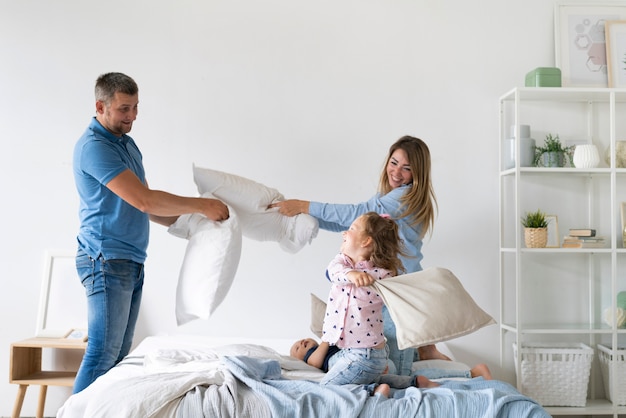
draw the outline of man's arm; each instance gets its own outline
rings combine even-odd
[[[179,215],[189,213],[200,213],[213,221],[221,221],[229,218],[228,208],[221,200],[196,197],[184,197],[158,190],[153,190],[144,185],[131,170],[126,169],[106,185],[110,190],[132,206],[145,213],[149,213],[151,219],[166,226],[171,224]]]

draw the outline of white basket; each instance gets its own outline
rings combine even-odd
[[[610,379],[613,370],[610,363],[614,358],[617,363],[616,365],[615,388],[615,392],[616,398],[614,403],[618,405],[626,405],[626,349],[619,349],[615,351],[608,347],[598,344],[598,352],[605,391],[605,395],[608,400],[612,400]]]
[[[525,343],[521,349],[521,368],[515,361],[515,371],[519,374],[521,369],[521,392],[545,406],[567,406],[582,407],[586,406],[587,391],[590,374],[591,365],[594,355],[594,349],[582,343]],[[514,356],[517,360],[517,345],[513,343]]]

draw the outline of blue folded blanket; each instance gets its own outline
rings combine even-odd
[[[287,380],[282,378],[280,364],[275,360],[263,359],[240,356],[231,356],[223,359],[229,371],[267,401],[273,417],[279,418],[304,417],[357,417],[370,418],[409,416],[428,418],[433,417],[510,417],[551,418],[541,406],[531,399],[522,395],[512,386],[504,382],[479,378],[463,381],[446,381],[438,388],[426,389],[409,388],[397,391],[389,398],[378,396],[369,396],[361,385],[321,386],[315,382],[300,380]]]

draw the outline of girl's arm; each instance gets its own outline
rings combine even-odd
[[[342,253],[338,253],[330,262],[327,268],[327,275],[329,280],[333,283],[338,283],[343,284],[350,283],[347,274],[354,271],[353,267],[347,258]]]

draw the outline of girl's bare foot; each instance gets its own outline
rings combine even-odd
[[[426,377],[421,375],[417,375],[419,376],[416,376],[416,383],[417,387],[421,389],[426,388],[432,388],[440,386],[440,384],[432,381]]]
[[[423,346],[418,348],[419,359],[422,360],[438,359],[451,361],[451,359],[447,356],[439,351],[434,344]]]
[[[375,394],[380,394],[383,396],[388,398],[390,394],[390,386],[387,384],[380,384],[375,388],[374,393]]]
[[[491,380],[492,376],[488,367],[486,364],[479,364],[474,367],[475,368],[470,369],[471,375],[473,377],[477,377],[481,376],[482,377],[486,380]]]

